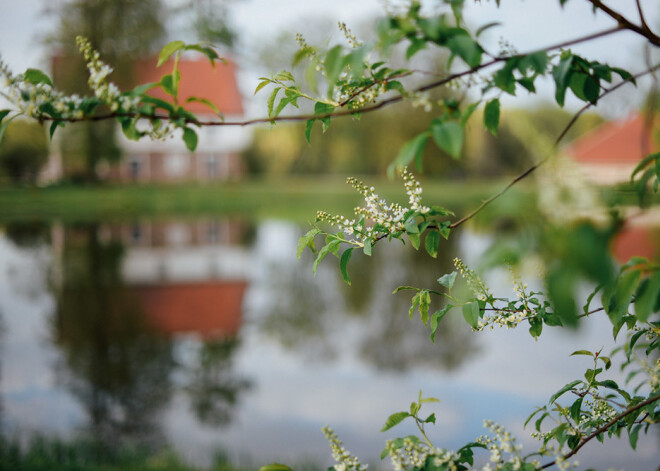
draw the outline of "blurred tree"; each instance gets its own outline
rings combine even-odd
[[[192,25],[200,41],[207,41],[216,45],[222,45],[229,49],[234,48],[237,37],[236,31],[231,27],[228,19],[229,11],[228,4],[235,0],[189,0],[184,7],[188,9],[193,14]]]
[[[13,184],[24,183],[35,184],[40,170],[47,161],[48,151],[48,141],[43,127],[36,122],[24,120],[14,120],[8,125],[3,138],[3,144],[0,148],[0,167]]]
[[[57,17],[58,28],[46,40],[49,45],[53,59],[53,77],[57,87],[68,93],[88,94],[88,73],[74,39],[78,35],[85,36],[101,54],[104,61],[115,69],[110,79],[124,87],[132,83],[132,66],[134,59],[155,52],[163,42],[165,31],[164,25],[165,7],[162,0],[58,0],[48,6],[46,12]],[[117,144],[114,122],[100,122],[82,124],[63,136],[61,142],[63,163],[68,174],[89,181],[98,180],[97,167],[100,162],[117,160],[121,154]]]

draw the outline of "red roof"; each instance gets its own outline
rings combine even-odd
[[[196,333],[206,338],[221,336],[235,336],[238,332],[242,322],[242,300],[247,285],[246,281],[223,281],[218,282],[183,283],[171,284],[137,286],[133,288],[139,300],[139,304],[147,320],[152,326],[160,331],[170,334],[177,333]]]
[[[643,227],[629,227],[624,229],[615,237],[612,248],[615,257],[620,263],[624,263],[634,256],[641,256],[653,261],[658,261],[660,253],[660,242],[654,237],[652,232],[649,228]]]
[[[179,70],[181,74],[181,81],[179,85],[179,103],[184,105],[185,109],[197,114],[214,114],[213,110],[203,103],[197,102],[185,103],[186,99],[194,97],[207,99],[217,106],[224,115],[243,115],[243,109],[241,96],[238,88],[236,76],[237,66],[232,62],[223,63],[216,60],[214,68],[206,57],[201,56],[197,58],[183,57],[179,63]],[[137,83],[159,82],[162,76],[171,72],[173,67],[173,60],[171,60],[156,68],[157,58],[151,58],[136,61],[134,70]],[[161,88],[149,90],[148,94],[172,103],[172,97],[166,94]]]
[[[655,143],[651,132],[646,129],[644,115],[636,115],[624,121],[605,123],[586,135],[578,139],[568,147],[567,152],[578,162],[588,164],[633,164],[649,153],[658,151],[660,147]]]

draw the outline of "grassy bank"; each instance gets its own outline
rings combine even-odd
[[[259,219],[274,217],[300,221],[313,220],[318,209],[334,213],[350,213],[355,205],[361,203],[361,197],[346,183],[344,177],[318,177],[253,180],[209,185],[190,184],[176,185],[113,185],[91,186],[55,186],[43,188],[12,188],[0,189],[0,222],[35,220],[57,220],[68,222],[100,220],[118,221],[142,217],[163,218],[172,217],[194,217],[204,215],[238,215]],[[424,182],[424,200],[429,204],[440,204],[460,213],[465,209],[475,206],[502,187],[505,182],[452,182],[428,180]],[[375,186],[380,195],[406,204],[406,196],[401,182],[365,178],[367,183]]]

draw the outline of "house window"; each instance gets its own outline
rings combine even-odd
[[[141,163],[139,159],[140,158],[134,157],[128,161],[129,177],[133,180],[138,180],[140,176],[141,167]]]
[[[219,160],[217,155],[209,155],[206,160],[206,177],[209,179],[213,179],[217,178],[219,174],[218,161]]]
[[[219,242],[220,238],[220,234],[218,224],[217,222],[211,222],[207,227],[207,239],[209,243],[213,244]]]

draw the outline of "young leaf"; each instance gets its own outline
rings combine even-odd
[[[433,343],[436,334],[437,330],[440,323],[449,310],[454,306],[448,305],[442,309],[437,311],[431,316],[430,321],[430,327],[431,331],[430,338]]]
[[[321,232],[319,228],[314,228],[309,230],[306,234],[300,237],[297,247],[296,253],[297,259],[301,259],[300,258],[305,248],[306,247],[310,247],[311,250],[314,251],[314,240],[315,236]]]
[[[159,54],[158,59],[157,67],[159,67],[170,58],[170,56],[185,47],[185,43],[179,40],[177,41],[173,41],[165,45],[161,50]]]
[[[351,285],[351,281],[347,271],[347,266],[352,254],[354,248],[352,247],[344,251],[340,259],[340,268],[343,279],[348,285]]]
[[[342,241],[335,239],[328,243],[320,250],[318,255],[313,264],[313,274],[316,274],[317,270],[319,264],[328,253],[331,253],[338,248]]]
[[[499,99],[496,98],[488,102],[484,110],[484,124],[486,128],[490,131],[493,136],[497,136],[500,118],[500,104]]]
[[[464,134],[463,128],[456,122],[448,121],[450,122],[434,122],[431,126],[431,130],[434,140],[440,149],[442,149],[455,159],[460,159],[463,144]]]
[[[283,464],[277,463],[273,463],[268,465],[261,467],[259,471],[294,471],[288,466]]]
[[[406,418],[411,416],[408,412],[398,412],[389,416],[385,424],[381,430],[383,432],[388,430],[402,422]]]
[[[457,272],[455,271],[449,274],[446,274],[437,279],[437,282],[441,285],[447,288],[451,289],[453,286],[455,282],[457,276]]]
[[[419,233],[407,232],[407,234],[408,238],[411,243],[412,246],[417,250],[419,249],[421,242],[421,238]]]
[[[312,132],[315,119],[310,119],[306,121],[305,130],[305,137],[309,145],[310,143],[311,145],[311,134]]]
[[[467,323],[474,329],[478,329],[479,313],[479,305],[478,301],[473,301],[472,303],[466,304],[462,306],[462,310],[463,316]]]

